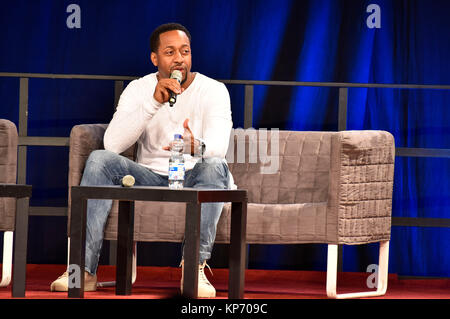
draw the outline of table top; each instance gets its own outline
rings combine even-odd
[[[185,187],[182,189],[170,189],[169,187],[151,186],[140,186],[124,187],[115,185],[109,186],[71,186],[71,192],[72,198],[107,199],[126,200],[133,201],[137,200],[142,201],[157,201],[180,202],[247,202],[247,191],[240,189],[233,190],[223,189],[204,189]]]
[[[31,185],[19,184],[14,184],[0,183],[0,197],[11,197],[16,198],[31,197],[32,191],[32,187]]]

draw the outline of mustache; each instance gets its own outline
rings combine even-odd
[[[181,64],[180,65],[176,65],[170,68],[170,75],[175,70],[183,69],[184,73],[182,77],[181,83],[179,84],[184,84],[184,83],[187,79],[187,67],[185,65]]]
[[[181,64],[179,65],[175,65],[170,68],[170,72],[174,72],[172,71],[179,69],[183,69],[185,72],[187,69],[187,67],[185,65]]]

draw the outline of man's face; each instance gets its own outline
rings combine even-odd
[[[151,52],[151,58],[152,62],[158,69],[159,74],[163,78],[169,78],[172,71],[175,70],[180,70],[182,73],[182,83],[186,80],[191,68],[191,51],[189,38],[187,36],[183,31],[177,30],[169,31],[160,34],[160,44],[156,52]]]

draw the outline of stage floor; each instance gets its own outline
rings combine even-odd
[[[306,271],[284,271],[248,269],[246,273],[245,288],[245,299],[327,299],[325,288],[326,278],[326,272]],[[137,280],[132,289],[132,296],[115,296],[115,287],[108,287],[98,288],[96,292],[85,292],[85,299],[167,299],[179,297],[179,287],[181,275],[181,268],[173,267],[137,267]],[[369,299],[450,299],[450,279],[401,279],[393,273],[389,277],[387,293],[383,296]],[[32,264],[27,266],[26,299],[67,299],[67,292],[50,292],[50,283],[64,272],[66,265],[40,265]],[[371,273],[338,273],[338,293],[353,292],[367,290],[366,281]],[[212,269],[213,276],[206,267],[205,272],[217,291],[217,299],[227,299],[227,293],[228,269]],[[113,281],[115,276],[115,266],[99,266],[98,273],[98,281]],[[11,283],[8,287],[0,288],[0,299],[11,299]]]

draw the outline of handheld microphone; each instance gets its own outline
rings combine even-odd
[[[175,79],[181,84],[182,79],[182,75],[181,71],[177,70],[175,70],[171,73],[170,77],[171,79]],[[175,104],[177,97],[177,95],[171,91],[170,92],[169,103],[170,107],[172,107],[174,103]]]

